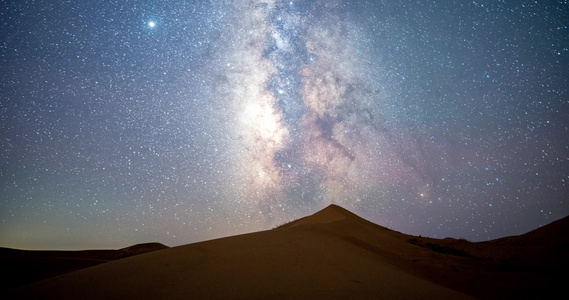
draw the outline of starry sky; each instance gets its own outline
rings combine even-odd
[[[375,223],[404,233],[442,238],[446,236],[477,241],[521,234],[569,215],[569,3],[565,1],[504,0],[450,1],[259,1],[97,0],[65,1],[1,0],[0,62],[0,246],[27,249],[64,249],[117,248],[154,241],[173,246],[266,229],[315,212],[334,202]]]

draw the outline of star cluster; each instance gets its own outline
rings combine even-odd
[[[563,1],[233,1],[65,1],[51,3],[24,1],[2,1],[0,109],[0,246],[30,249],[116,248],[155,240],[171,246],[269,228],[312,213],[334,202],[374,222],[401,232],[442,238],[448,236],[477,241],[524,233],[569,214],[569,17],[569,4]]]

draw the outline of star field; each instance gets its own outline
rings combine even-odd
[[[29,249],[117,248],[154,240],[171,246],[266,229],[315,212],[334,202],[375,223],[404,233],[442,238],[447,236],[478,241],[520,234],[569,215],[569,4],[565,1],[176,1],[62,1],[55,3],[24,1],[2,1],[0,59],[0,246]]]

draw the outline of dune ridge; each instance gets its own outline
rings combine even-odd
[[[347,217],[355,217],[359,218],[358,216],[334,204],[332,204],[312,215],[305,217],[299,219],[283,225],[278,227],[279,229],[286,228],[290,228],[305,225],[321,224],[325,224],[344,219]]]

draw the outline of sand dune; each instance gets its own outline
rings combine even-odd
[[[477,298],[490,299],[546,297],[561,291],[562,278],[557,274],[569,265],[566,256],[568,248],[567,235],[562,234],[567,228],[567,218],[551,225],[550,229],[543,228],[519,237],[480,243],[451,239],[432,239],[407,235],[373,224],[338,206],[332,205],[315,214],[284,225],[276,229],[214,240],[155,251],[108,262],[61,275],[10,290],[5,297],[17,299],[267,299],[461,299]],[[542,259],[544,252],[551,256]],[[526,244],[539,240],[539,244]]]

